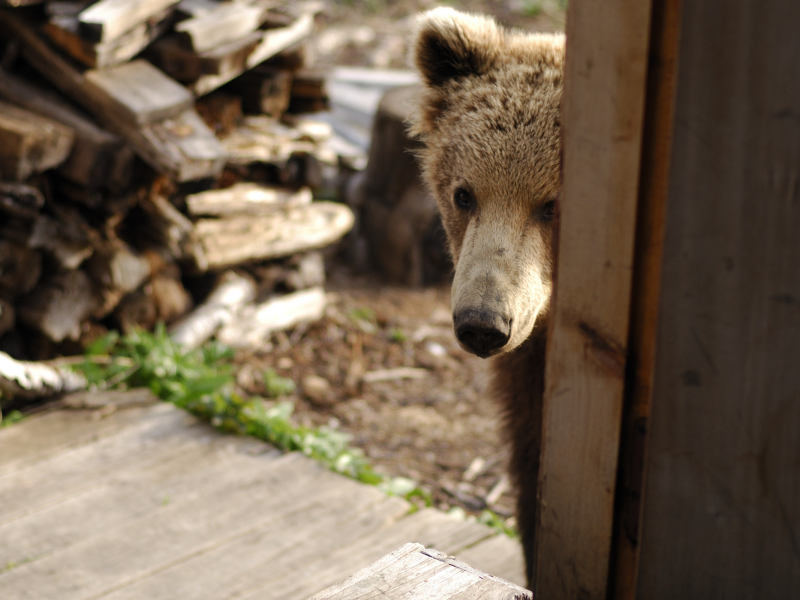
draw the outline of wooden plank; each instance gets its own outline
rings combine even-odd
[[[353,224],[353,214],[345,205],[329,202],[316,202],[308,205],[291,207],[282,212],[269,215],[238,217],[217,220],[201,219],[195,225],[195,235],[208,261],[209,268],[219,268],[250,261],[285,256],[326,246],[336,241],[349,231]]]
[[[608,597],[619,600],[634,600],[639,566],[640,528],[647,429],[649,424],[655,357],[664,228],[673,127],[675,85],[679,36],[680,0],[654,0],[651,27],[650,53],[643,138],[641,175],[636,231],[635,256],[631,300],[628,370],[629,377],[626,387],[617,490],[617,506],[612,563],[612,580]]]
[[[187,49],[178,36],[173,34],[166,36],[155,43],[146,51],[145,56],[152,62],[173,78],[189,86],[196,95],[202,95],[218,87],[223,83],[243,72],[246,67],[247,58],[263,38],[263,32],[255,31],[241,39],[212,50],[200,53]]]
[[[156,417],[160,412],[169,409],[160,404],[153,407],[120,411],[101,419],[93,419],[91,411],[55,411],[27,420],[18,426],[0,429],[0,441],[4,451],[0,453],[0,477],[11,471],[62,452],[66,449],[104,438],[137,422],[143,422]]]
[[[92,43],[81,36],[79,32],[79,21],[77,15],[53,15],[43,29],[50,39],[60,47],[68,52],[72,57],[88,67],[100,69],[117,65],[126,62],[138,54],[154,40],[168,31],[172,23],[172,9],[169,8],[136,25],[116,39],[103,43]]]
[[[212,62],[215,66],[213,71],[202,75],[189,86],[193,93],[197,96],[202,96],[218,88],[246,71],[249,58],[263,41],[265,33],[261,31],[256,31],[241,39],[200,54],[200,58],[207,62]]]
[[[99,98],[106,98],[107,110],[129,125],[144,125],[167,118],[178,116],[194,105],[194,99],[190,92],[145,60],[135,60],[128,63],[100,70],[88,70],[84,74],[87,84],[97,89],[88,91]]]
[[[0,548],[2,564],[22,564],[32,557],[40,557],[58,552],[70,552],[70,547],[158,511],[164,506],[188,502],[207,492],[210,486],[224,486],[225,472],[236,468],[239,454],[269,451],[271,447],[252,439],[221,436],[205,426],[174,423],[170,432],[161,431],[159,437],[139,438],[128,445],[129,452],[136,455],[135,461],[125,458],[107,463],[99,473],[87,467],[82,472],[86,480],[84,486],[45,503],[39,501],[37,506],[0,523],[0,534],[5,542]],[[281,454],[273,449],[275,460]]]
[[[80,24],[80,32],[88,41],[96,43],[107,42],[118,38],[149,18],[162,12],[166,9],[177,4],[177,0],[101,0],[82,11],[78,16]]]
[[[124,171],[132,171],[133,155],[124,145],[120,138],[105,131],[67,104],[61,98],[10,74],[0,71],[0,97],[36,113],[59,122],[71,128],[75,135],[75,141],[70,155],[58,170],[63,175],[81,186],[92,189],[104,185],[113,186],[112,163],[122,161],[120,168]]]
[[[800,5],[790,0],[682,3],[681,36],[662,269],[654,383],[648,440],[639,579],[636,597],[652,599],[685,598],[775,599],[794,597],[800,587],[800,370],[796,367],[800,349],[800,170],[800,76]]]
[[[342,579],[343,574],[349,574],[363,568],[398,546],[410,542],[416,542],[428,547],[435,547],[448,554],[454,554],[494,535],[493,531],[486,526],[456,520],[434,509],[423,509],[386,527],[377,529],[353,543],[334,549],[323,557],[317,557],[305,563],[307,571],[315,573],[313,579],[307,579],[292,573],[285,574],[278,571],[271,572],[269,579],[242,596],[242,600],[276,600],[290,598],[299,600],[307,598],[324,587]]]
[[[57,122],[16,106],[0,101],[0,178],[23,181],[31,175],[57,166],[64,162],[70,154],[74,140],[74,131]]]
[[[224,166],[225,153],[212,133],[193,110],[189,109],[175,117],[153,122],[140,127],[130,122],[130,112],[126,116],[125,99],[118,101],[106,94],[102,88],[88,83],[87,79],[70,64],[49,48],[23,19],[8,10],[0,10],[0,29],[7,35],[21,42],[23,54],[28,62],[64,93],[89,110],[110,131],[124,137],[139,155],[158,171],[169,175],[177,181],[185,181],[218,175]],[[175,93],[173,98],[184,95]]]
[[[569,5],[563,110],[563,185],[560,204],[561,220],[553,302],[549,329],[543,414],[543,438],[534,562],[534,593],[548,599],[602,599],[606,598],[612,531],[615,487],[628,337],[629,308],[649,32],[650,2],[617,0],[601,4],[573,3]]]
[[[240,537],[261,526],[280,519],[287,513],[299,511],[337,495],[352,482],[335,475],[302,455],[290,454],[278,459],[239,455],[236,463],[195,487],[190,497],[183,501],[172,501],[142,515],[138,515],[121,526],[81,540],[62,550],[20,566],[0,576],[3,592],[14,598],[24,594],[68,600],[105,595],[127,584],[189,557],[205,552]]]
[[[354,600],[358,598],[380,597],[389,599],[398,598],[427,598],[432,600],[492,598],[498,600],[514,600],[533,599],[530,592],[493,576],[486,575],[435,550],[426,550],[423,545],[408,543],[340,583],[314,595],[311,600]]]
[[[185,200],[188,213],[193,217],[206,216],[224,216],[238,214],[262,214],[289,206],[311,204],[312,196],[310,189],[306,188],[296,191],[282,188],[268,187],[257,183],[243,182],[228,188],[216,190],[210,190],[186,196]]]
[[[151,600],[169,600],[178,596],[182,598],[221,598],[234,597],[268,581],[277,573],[299,579],[308,579],[320,589],[328,583],[319,580],[309,564],[325,559],[330,552],[394,521],[408,511],[408,503],[396,498],[389,498],[375,488],[347,481],[336,495],[326,494],[299,511],[286,508],[280,517],[241,536],[165,569],[155,571],[149,576],[132,583],[109,595],[108,600],[147,598]]]
[[[525,567],[521,545],[519,541],[502,534],[498,534],[456,554],[456,558],[485,572],[501,578],[517,585],[524,587],[526,583]]]
[[[184,36],[193,51],[200,53],[231,43],[246,37],[255,31],[261,24],[265,15],[265,9],[257,5],[250,5],[239,2],[220,2],[211,10],[195,17],[181,21],[175,27],[175,31]]]
[[[160,410],[154,410],[138,423],[112,429],[113,434],[95,443],[85,438],[81,444],[54,455],[46,455],[39,462],[29,463],[0,475],[0,496],[2,503],[0,510],[0,520],[7,522],[21,517],[74,496],[78,496],[94,486],[101,480],[140,463],[147,463],[152,454],[143,453],[144,448],[157,442],[162,444],[176,436],[172,430],[183,427],[192,420],[168,405]],[[92,417],[90,413],[83,413],[87,430],[102,429],[97,423],[102,417],[102,412]],[[137,452],[142,452],[142,456],[137,456]],[[160,451],[156,448],[156,457]]]

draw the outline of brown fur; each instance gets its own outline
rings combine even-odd
[[[494,390],[505,412],[507,433],[512,445],[511,473],[520,491],[518,521],[526,556],[528,579],[532,581],[532,556],[540,447],[546,323],[551,292],[555,219],[553,209],[560,185],[560,110],[564,48],[564,36],[527,34],[502,30],[490,19],[442,8],[420,15],[412,47],[412,59],[426,84],[411,131],[425,143],[420,153],[424,175],[438,203],[456,267],[453,288],[453,314],[458,337],[465,348],[483,357],[493,357]],[[474,325],[476,332],[492,332],[494,342],[474,343],[466,335]]]

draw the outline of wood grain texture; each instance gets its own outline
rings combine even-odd
[[[286,256],[296,253],[323,247],[341,238],[351,229],[354,221],[353,213],[345,205],[329,202],[315,202],[311,204],[289,207],[282,211],[267,215],[239,216],[222,219],[202,219],[196,222],[194,234],[202,248],[210,268],[219,268],[249,261]]]
[[[194,99],[190,92],[145,60],[135,60],[118,66],[97,70],[88,70],[83,75],[87,85],[94,87],[92,95],[103,100],[109,112],[130,125],[144,125],[166,118],[175,117],[193,106]]]
[[[123,154],[122,161],[126,157],[129,164],[121,168],[129,170],[134,156],[126,149],[122,151],[122,140],[100,128],[86,117],[70,106],[60,97],[13,75],[0,71],[0,97],[26,109],[61,123],[72,129],[75,134],[75,142],[69,156],[59,168],[59,172],[72,181],[86,187],[95,188],[106,182],[110,183],[112,167],[115,158]]]
[[[160,172],[165,173],[180,182],[218,175],[224,166],[225,153],[215,137],[193,109],[187,109],[175,116],[141,125],[136,123],[150,119],[147,109],[140,114],[127,105],[126,100],[112,97],[102,87],[89,83],[86,77],[44,43],[25,19],[6,9],[0,9],[0,31],[20,42],[23,54],[28,62],[62,92],[89,110],[110,131],[126,139],[139,156]],[[186,102],[186,95],[173,89],[170,102],[162,104],[168,114],[174,114],[174,109]]]
[[[437,551],[427,550],[420,544],[408,543],[342,582],[315,595],[311,600],[366,600],[371,598],[448,600],[455,598],[462,600],[475,600],[479,598],[498,600],[515,600],[532,599],[530,592],[500,579],[483,574]]]
[[[7,180],[23,181],[33,174],[58,166],[66,160],[72,149],[75,136],[73,130],[58,122],[16,106],[0,101],[0,177]]]
[[[162,12],[166,9],[176,4],[177,0],[101,0],[82,11],[78,16],[81,34],[90,41],[97,43],[115,40],[147,19]]]
[[[619,600],[634,600],[638,570],[641,514],[647,430],[649,422],[655,359],[664,228],[673,126],[674,104],[681,0],[653,0],[653,8],[640,184],[637,217],[628,363],[616,503],[617,511],[609,597]]]
[[[343,579],[411,539],[455,553],[494,539],[494,531],[482,525],[452,519],[439,511],[427,508],[408,517],[409,503],[331,472],[298,453],[285,454],[255,439],[222,435],[208,425],[167,404],[125,408],[150,397],[135,390],[127,394],[80,394],[66,398],[64,405],[86,407],[31,418],[0,433],[0,565],[0,596],[12,598],[106,599],[174,599],[245,598],[302,600]],[[519,548],[513,544],[493,545],[493,561],[519,562]],[[473,568],[485,570],[478,552]]]
[[[535,555],[535,594],[547,599],[601,599],[606,597],[628,336],[629,311],[651,3],[617,0],[603,3],[571,3],[569,7],[563,109],[563,185],[560,204],[561,217],[557,264],[548,344],[543,419],[543,441]]]
[[[800,350],[800,84],[800,5],[790,0],[716,2],[684,2],[663,261],[655,371],[645,489],[638,594],[639,598],[774,599],[795,597],[800,586],[800,376],[797,362]]]

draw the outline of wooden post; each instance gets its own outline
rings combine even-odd
[[[650,24],[650,2],[614,0],[602,3],[570,3],[567,24],[567,46],[563,108],[563,184],[557,268],[549,334],[543,418],[543,436],[534,588],[535,596],[550,600],[600,600],[606,598],[614,514],[614,498],[628,339],[629,312]]]
[[[637,597],[649,600],[682,598],[777,599],[797,597],[800,584],[800,242],[800,5],[794,0],[714,0],[682,3],[681,35],[655,349],[655,365],[646,464]]]
[[[680,0],[653,0],[650,48],[642,155],[631,302],[627,376],[619,462],[614,539],[609,597],[618,600],[631,600],[635,598],[639,559],[640,525],[647,429],[649,425],[655,357],[664,226],[673,125],[674,99],[679,34]]]

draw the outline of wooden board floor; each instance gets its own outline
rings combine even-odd
[[[304,599],[344,579],[409,541],[453,555],[479,570],[524,586],[523,564],[519,544],[481,525],[455,520],[432,508],[409,514],[409,503],[330,472],[299,453],[283,453],[255,439],[224,435],[171,405],[155,403],[123,409],[103,418],[93,410],[57,410],[0,430],[0,599],[38,598],[50,600],[129,599]]]

